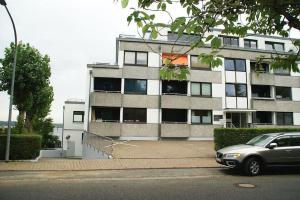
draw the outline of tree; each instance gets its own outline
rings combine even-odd
[[[51,134],[52,133],[54,128],[53,121],[51,118],[46,118],[44,119],[35,119],[33,123],[33,128],[36,132],[42,136],[42,148],[58,148],[61,146],[61,142],[59,140],[58,136]]]
[[[51,59],[46,55],[42,56],[38,50],[28,44],[19,43],[17,47],[18,55],[16,71],[15,83],[14,98],[13,105],[15,105],[19,112],[18,120],[20,129],[24,125],[30,133],[33,129],[33,121],[36,119],[43,119],[48,115],[53,98],[53,89],[50,85],[50,80],[51,72],[49,64]],[[12,42],[9,47],[5,49],[4,58],[0,60],[2,67],[0,67],[0,91],[7,91],[10,95],[11,79],[12,69],[11,65],[13,57],[14,45]]]
[[[249,32],[268,35],[277,34],[284,37],[288,37],[289,31],[293,28],[300,31],[300,4],[299,0],[209,0],[182,0],[178,1],[164,0],[138,0],[136,9],[128,16],[127,20],[130,24],[133,20],[141,30],[143,35],[150,30],[152,39],[156,39],[159,34],[162,34],[160,30],[168,28],[172,33],[178,33],[179,38],[185,33],[191,35],[195,35],[199,36],[199,40],[191,42],[190,49],[186,53],[195,48],[205,46],[205,43],[209,43],[212,51],[208,54],[202,54],[198,57],[201,62],[212,65],[214,67],[221,65],[222,61],[218,50],[221,46],[221,40],[216,36],[210,34],[211,28],[223,26],[222,34],[231,34],[243,37]],[[288,69],[299,72],[298,63],[300,59],[299,55],[300,51],[300,39],[292,41],[297,48],[297,51],[286,55],[278,53],[274,54],[272,58],[257,58],[259,65],[262,60],[269,59],[272,68],[281,68]],[[176,68],[170,64],[161,69],[163,75],[168,76],[168,73],[172,72],[174,78],[186,77],[187,70],[183,67]],[[159,21],[156,16],[157,11],[166,14],[169,18],[169,22],[165,22]],[[182,16],[173,17],[173,12],[167,9],[172,6],[172,11],[179,9],[183,9],[186,14]],[[239,23],[239,17],[244,14],[247,21],[243,24]],[[122,6],[127,8],[129,0],[121,0]],[[169,59],[168,63],[172,63]]]

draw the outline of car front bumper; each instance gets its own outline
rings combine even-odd
[[[240,166],[240,162],[238,160],[230,159],[225,159],[216,157],[216,162],[224,166],[231,168],[235,168]]]

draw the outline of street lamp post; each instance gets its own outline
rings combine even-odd
[[[15,41],[14,55],[13,66],[13,70],[11,82],[10,99],[9,109],[8,124],[7,140],[6,147],[5,161],[7,162],[9,161],[10,147],[11,128],[12,109],[13,100],[14,92],[15,75],[17,56],[17,34],[15,25],[12,17],[6,5],[7,5],[5,1],[6,0],[0,0],[0,4],[4,6],[10,18],[11,22],[13,26]]]

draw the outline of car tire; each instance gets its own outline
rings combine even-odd
[[[245,161],[244,166],[244,173],[249,176],[255,176],[260,175],[260,174],[262,170],[262,161],[261,163],[260,159],[253,157],[254,158],[250,158]]]

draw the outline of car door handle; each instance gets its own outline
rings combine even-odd
[[[287,152],[292,152],[292,150],[288,149],[290,150],[284,150]]]

